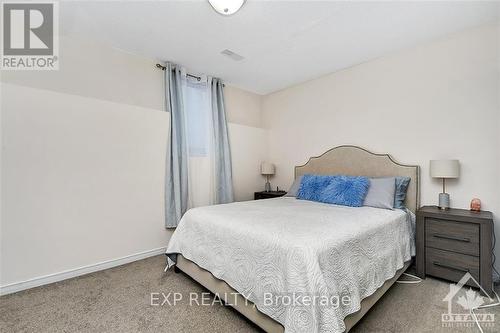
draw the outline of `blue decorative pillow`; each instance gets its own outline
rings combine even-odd
[[[296,198],[299,199],[315,201],[319,201],[322,192],[330,183],[332,177],[335,176],[315,175],[307,174],[302,176],[299,189],[298,189]]]
[[[359,177],[340,175],[338,176],[334,176],[330,179],[330,183],[321,192],[319,199],[320,202],[354,207],[358,207],[362,206],[370,185],[369,178],[360,176]]]
[[[404,202],[406,197],[407,191],[411,178],[409,177],[396,177],[396,188],[395,195],[394,208],[397,209],[401,209],[405,208]]]

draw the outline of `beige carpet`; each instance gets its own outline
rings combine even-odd
[[[207,292],[199,285],[184,274],[176,274],[172,271],[164,273],[165,256],[158,256],[149,259],[53,284],[6,296],[0,297],[0,332],[259,332],[259,329],[231,308],[217,304],[212,306],[189,306],[189,292],[198,292],[200,304],[202,292]],[[416,285],[395,284],[355,328],[351,332],[479,332],[475,326],[463,328],[441,328],[441,313],[447,312],[447,305],[442,300],[449,290],[448,283],[428,277],[423,283]],[[151,306],[151,293],[180,292],[188,298],[175,305]],[[500,332],[500,308],[490,309],[496,314],[496,327],[486,328],[485,332]]]

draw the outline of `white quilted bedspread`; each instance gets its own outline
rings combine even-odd
[[[286,332],[341,332],[345,330],[344,320],[346,316],[359,310],[361,300],[369,296],[410,259],[412,250],[412,225],[405,212],[401,210],[389,210],[366,207],[353,208],[300,200],[289,197],[233,203],[191,209],[185,214],[170,241],[167,250],[170,258],[174,258],[173,254],[179,253],[227,283],[256,305],[258,309],[283,325]],[[274,296],[300,297],[306,295],[314,301],[289,302],[284,298],[269,298],[270,293]],[[334,302],[344,296],[350,297],[348,302]],[[168,258],[170,267],[173,262]],[[331,301],[325,303],[326,297]]]

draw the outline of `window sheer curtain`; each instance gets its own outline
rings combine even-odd
[[[229,143],[222,82],[218,78],[203,77],[199,80],[187,76],[185,70],[176,65],[168,63],[165,67],[166,110],[170,113],[170,126],[166,168],[166,187],[165,196],[166,202],[165,227],[170,228],[176,227],[182,216],[188,208],[215,204],[233,202],[233,196],[230,148]]]

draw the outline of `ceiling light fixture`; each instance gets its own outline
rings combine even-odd
[[[208,1],[214,10],[220,14],[227,16],[235,14],[242,7],[246,0],[208,0]]]

